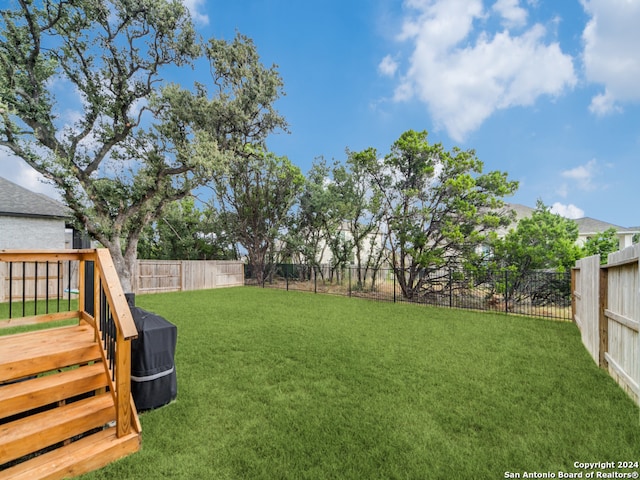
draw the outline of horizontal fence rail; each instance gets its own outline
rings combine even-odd
[[[438,269],[419,272],[420,287],[409,296],[403,292],[396,272],[390,268],[366,269],[351,267],[337,270],[326,265],[313,267],[308,265],[286,264],[277,264],[268,267],[260,285],[266,288],[275,288],[350,296],[382,301],[415,303],[443,307],[473,309],[556,319],[570,321],[572,317],[571,306],[571,272],[532,271],[525,274],[504,270],[467,271],[463,270]],[[260,277],[250,265],[245,265],[245,285],[257,285]]]

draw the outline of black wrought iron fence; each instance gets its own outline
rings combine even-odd
[[[361,297],[381,301],[416,303],[444,307],[483,310],[564,320],[571,321],[571,272],[540,271],[520,272],[508,269],[498,270],[460,270],[444,269],[424,270],[411,277],[406,273],[404,282],[399,281],[399,275],[392,268],[365,269],[352,267],[337,270],[329,266],[315,266],[291,264],[268,265],[260,283],[251,265],[245,266],[245,284],[258,285],[267,288],[276,288]]]

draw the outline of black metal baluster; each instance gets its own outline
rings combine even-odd
[[[13,293],[13,262],[9,262],[9,317],[11,320],[12,316],[12,305],[13,301],[12,297]]]
[[[68,293],[68,307],[67,311],[71,311],[71,260],[69,260],[68,263],[68,285],[67,289]]]
[[[57,260],[57,274],[56,272],[57,278],[56,285],[57,293],[56,291],[57,301],[57,312],[60,312],[60,305],[61,291],[60,270],[61,262]]]
[[[45,313],[48,314],[49,312],[49,261],[46,261],[45,266],[46,266],[45,285]]]
[[[34,283],[34,316],[37,316],[37,311],[38,291],[38,261],[34,262],[34,272],[35,276]]]
[[[25,262],[22,262],[22,317],[26,317],[25,307],[26,309],[26,286],[25,288],[26,282],[26,266]]]

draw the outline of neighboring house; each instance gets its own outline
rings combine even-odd
[[[35,193],[31,191],[0,177],[0,250],[5,249],[62,249],[71,247],[66,231],[66,222],[71,216],[70,210],[62,204],[42,194]]]
[[[367,234],[362,241],[362,248],[360,254],[360,263],[363,265],[370,261],[374,264],[377,260],[385,246],[385,238],[382,232]],[[318,251],[315,263],[321,265],[333,265],[334,261],[333,254],[325,239],[320,239],[318,246]],[[342,242],[353,242],[353,236],[348,223],[344,221],[341,225],[337,233]],[[309,260],[300,254],[296,254],[291,260],[293,263],[306,264]],[[353,247],[349,256],[348,262],[354,266],[356,263],[356,248]],[[280,251],[283,247],[282,242],[276,241],[276,251]]]
[[[361,246],[360,259],[360,263],[364,265],[370,260],[374,262],[378,257],[380,253],[384,248],[384,244],[385,240],[384,235],[380,232],[367,234],[362,241]],[[333,255],[329,247],[323,239],[320,243],[320,257],[318,261],[319,264],[334,264]],[[353,243],[353,236],[349,224],[345,222],[340,227],[338,234],[343,242],[349,242]],[[352,247],[349,263],[353,265],[356,263],[356,248]]]
[[[619,249],[623,249],[633,244],[634,235],[640,234],[640,227],[628,228],[622,227],[588,217],[574,219],[578,227],[579,236],[576,242],[577,246],[583,246],[588,239],[611,228],[615,228],[619,241]],[[535,210],[535,209],[519,204],[507,204],[507,208],[516,211],[516,220],[506,229],[503,228],[498,230],[498,235],[502,236],[506,234],[508,230],[516,228],[517,222],[523,218],[529,217]]]
[[[622,227],[598,220],[587,217],[582,218],[574,220],[578,224],[579,232],[579,237],[576,243],[580,246],[583,246],[589,238],[612,228],[616,230],[619,243],[619,249],[621,250],[633,244],[633,236],[640,233],[640,227],[628,228]]]
[[[515,218],[511,224],[506,227],[500,227],[496,229],[497,237],[503,237],[512,229],[516,228],[519,221],[524,218],[530,217],[535,210],[535,209],[524,205],[507,203],[502,211],[506,212],[513,211],[515,212]]]

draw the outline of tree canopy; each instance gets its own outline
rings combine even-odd
[[[265,269],[276,249],[276,240],[282,237],[283,230],[290,222],[291,209],[304,183],[304,177],[297,166],[293,165],[286,157],[279,157],[270,152],[260,150],[250,149],[245,156],[236,158],[214,175],[213,183],[216,201],[225,230],[246,250],[249,264],[254,270],[257,281],[261,284]]]
[[[138,257],[144,259],[175,260],[229,260],[238,258],[238,253],[235,247],[235,238],[230,236],[225,230],[218,211],[214,209],[198,209],[194,197],[189,196],[180,200],[172,202],[166,205],[158,219],[144,228],[138,246]]]
[[[572,268],[580,257],[582,252],[576,244],[578,236],[578,227],[576,222],[553,213],[542,201],[538,200],[536,208],[531,216],[521,219],[515,229],[511,229],[502,239],[498,239],[494,244],[495,255],[494,260],[499,266],[511,267],[518,272],[527,272],[533,270],[549,270],[564,271]]]
[[[588,238],[583,246],[584,255],[587,256],[596,255],[596,254],[600,255],[600,260],[603,265],[607,263],[608,254],[617,251],[619,248],[619,240],[617,236],[617,230],[613,227]]]
[[[446,267],[457,267],[482,244],[497,227],[507,225],[511,220],[505,212],[503,197],[513,194],[518,186],[517,182],[508,180],[506,173],[497,171],[482,174],[483,164],[472,150],[463,151],[457,147],[448,152],[440,143],[430,144],[427,140],[427,133],[410,130],[401,135],[382,162],[372,159],[368,160],[368,168],[383,196],[384,220],[388,237],[387,243],[393,268],[404,296],[411,299],[419,296],[428,282],[426,273]]]

